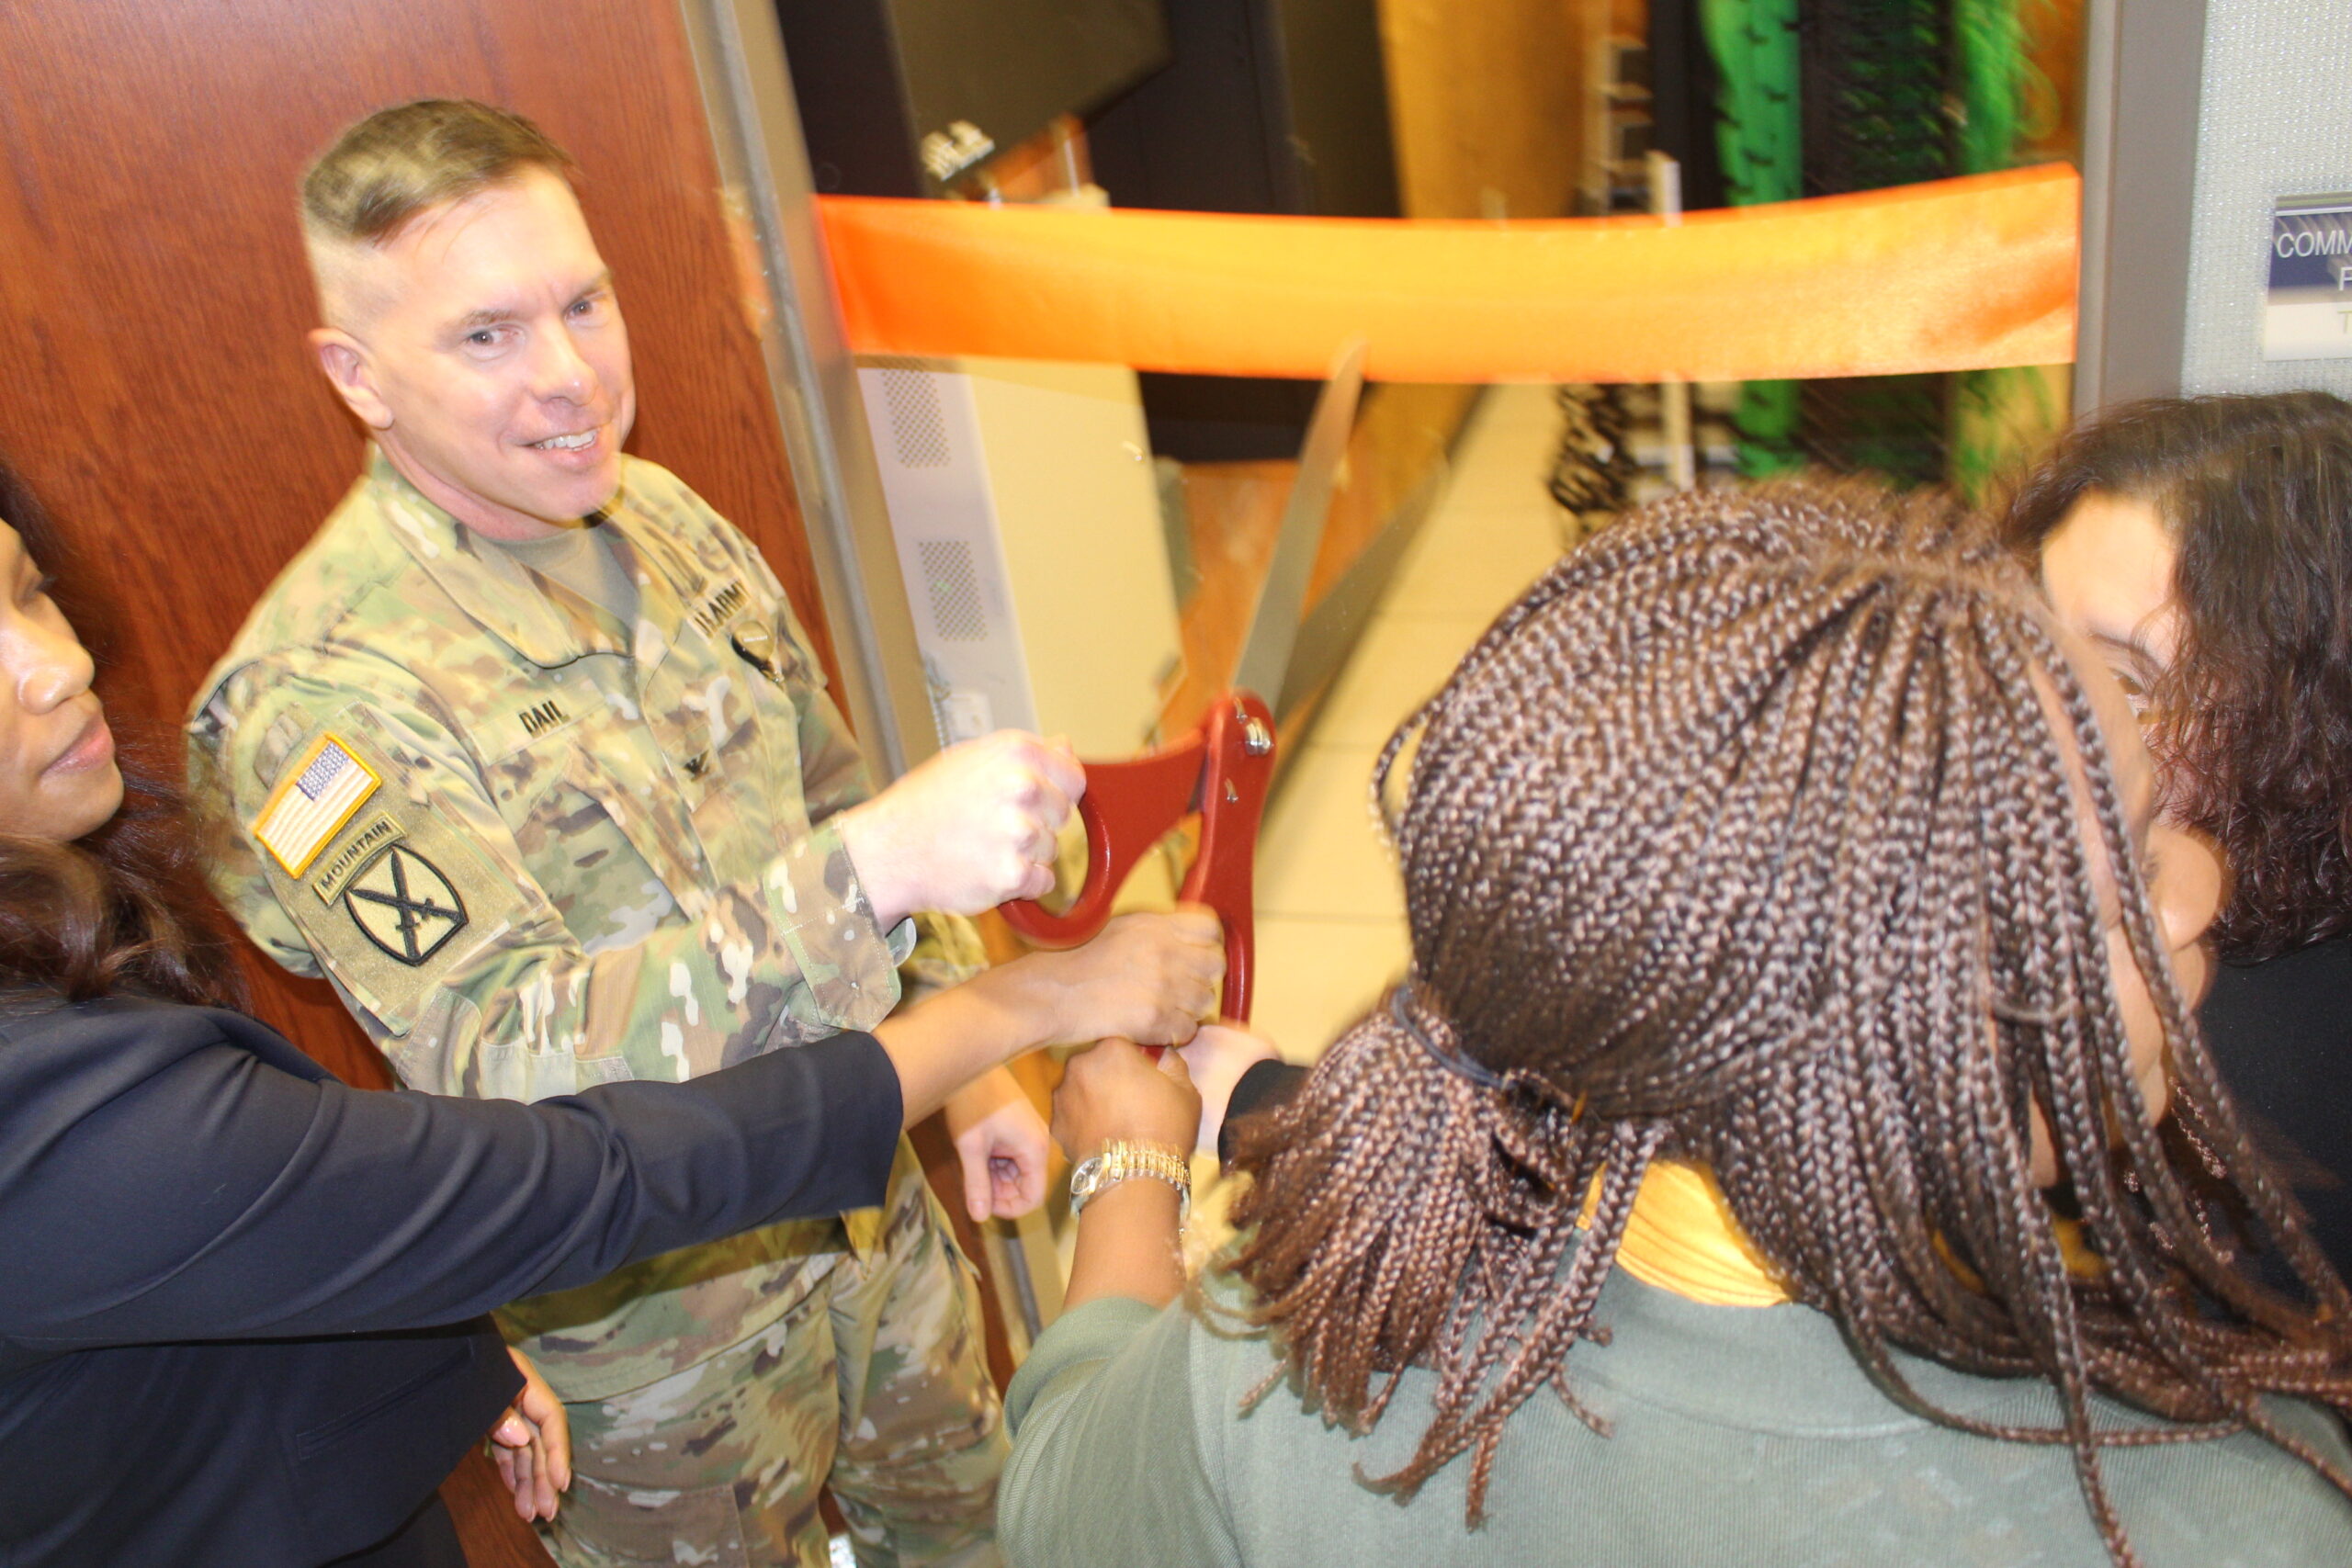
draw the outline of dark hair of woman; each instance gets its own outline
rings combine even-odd
[[[1833,1317],[1865,1370],[1898,1403],[1952,1429],[2071,1448],[2084,1496],[2116,1562],[2135,1561],[2099,1474],[2102,1446],[2259,1432],[2352,1492],[2352,1482],[2264,1413],[2258,1395],[2291,1392],[2352,1410],[2352,1298],[2300,1229],[2278,1179],[2242,1136],[2172,978],[2092,705],[2023,575],[1992,546],[1954,548],[1952,512],[1784,487],[1726,504],[1692,493],[1629,517],[1563,561],[1487,633],[1445,687],[1390,739],[1374,775],[1380,799],[1411,746],[1390,829],[1402,864],[1416,978],[1339,1040],[1293,1100],[1237,1128],[1238,1163],[1255,1178],[1234,1213],[1245,1239],[1234,1263],[1295,1374],[1330,1416],[1360,1432],[1374,1427],[1408,1365],[1437,1374],[1434,1412],[1411,1460],[1384,1482],[1408,1492],[1467,1450],[1471,1519],[1481,1517],[1507,1417],[1547,1387],[1597,1429],[1576,1391],[1571,1348],[1608,1332],[1592,1315],[1645,1169],[1658,1157],[1702,1164],[1795,1299]],[[2079,766],[2122,900],[2124,929],[2164,1023],[2176,1126],[2154,1130],[2136,1083],[2069,766]],[[1976,1374],[2047,1379],[2064,1415],[2051,1427],[1997,1425],[1937,1407],[1906,1382],[1895,1348]],[[2031,1155],[2038,1107],[2098,1267],[2073,1272]],[[2249,1236],[2281,1252],[2307,1302],[2250,1284],[2233,1250]],[[2094,1422],[2095,1392],[2184,1425],[2118,1431]]]
[[[2149,742],[2165,779],[2167,810],[2221,844],[2233,873],[2233,893],[2214,932],[2224,957],[2252,963],[2352,929],[2352,405],[2323,391],[2148,400],[2107,410],[2074,429],[2011,498],[2003,529],[2010,542],[2030,556],[2086,494],[2098,493],[2153,505],[2178,549],[2173,586],[2183,621],[2178,650],[2151,695]]]
[[[17,1008],[125,994],[204,1005],[242,1006],[243,978],[202,882],[179,795],[157,772],[128,754],[120,761],[125,787],[124,805],[105,825],[75,842],[63,844],[0,833],[0,1006]],[[0,462],[0,519],[15,527],[34,560],[51,567],[61,560],[60,542],[46,514],[16,474]]]

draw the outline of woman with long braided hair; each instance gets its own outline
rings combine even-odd
[[[2245,1135],[2201,1047],[2171,960],[2201,937],[2219,889],[2195,842],[2154,822],[2155,787],[2124,694],[2004,558],[1930,504],[1794,489],[1676,499],[1626,519],[1562,562],[1507,612],[1384,751],[1375,774],[1405,876],[1415,975],[1333,1045],[1295,1097],[1238,1126],[1241,1238],[1185,1302],[1170,1245],[1177,1195],[1150,1179],[1096,1189],[1080,1217],[1069,1312],[1044,1336],[1008,1398],[1017,1437],[1000,1506],[1008,1554],[1023,1564],[1538,1562],[1648,1568],[1697,1563],[2300,1564],[2352,1560],[2352,1452],[2324,1408],[2352,1409],[2352,1303]],[[1056,1128],[1075,1158],[1119,1143],[1182,1140],[1194,1106],[1177,1069],[1109,1044],[1073,1063]],[[2251,1283],[2247,1255],[2273,1256],[2287,1290]]]

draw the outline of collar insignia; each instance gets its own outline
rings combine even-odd
[[[773,682],[781,685],[785,683],[787,663],[771,626],[760,617],[747,615],[735,622],[729,629],[729,639],[737,654]]]

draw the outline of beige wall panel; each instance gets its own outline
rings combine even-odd
[[[1577,0],[1381,0],[1381,17],[1402,190],[1408,216],[1439,218],[1491,216],[1545,217],[1566,212],[1577,181],[1580,11]]]

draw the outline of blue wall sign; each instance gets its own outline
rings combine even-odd
[[[2262,356],[2268,360],[2352,358],[2352,194],[2281,198],[2276,203],[2269,245],[2267,297],[2264,315]]]

